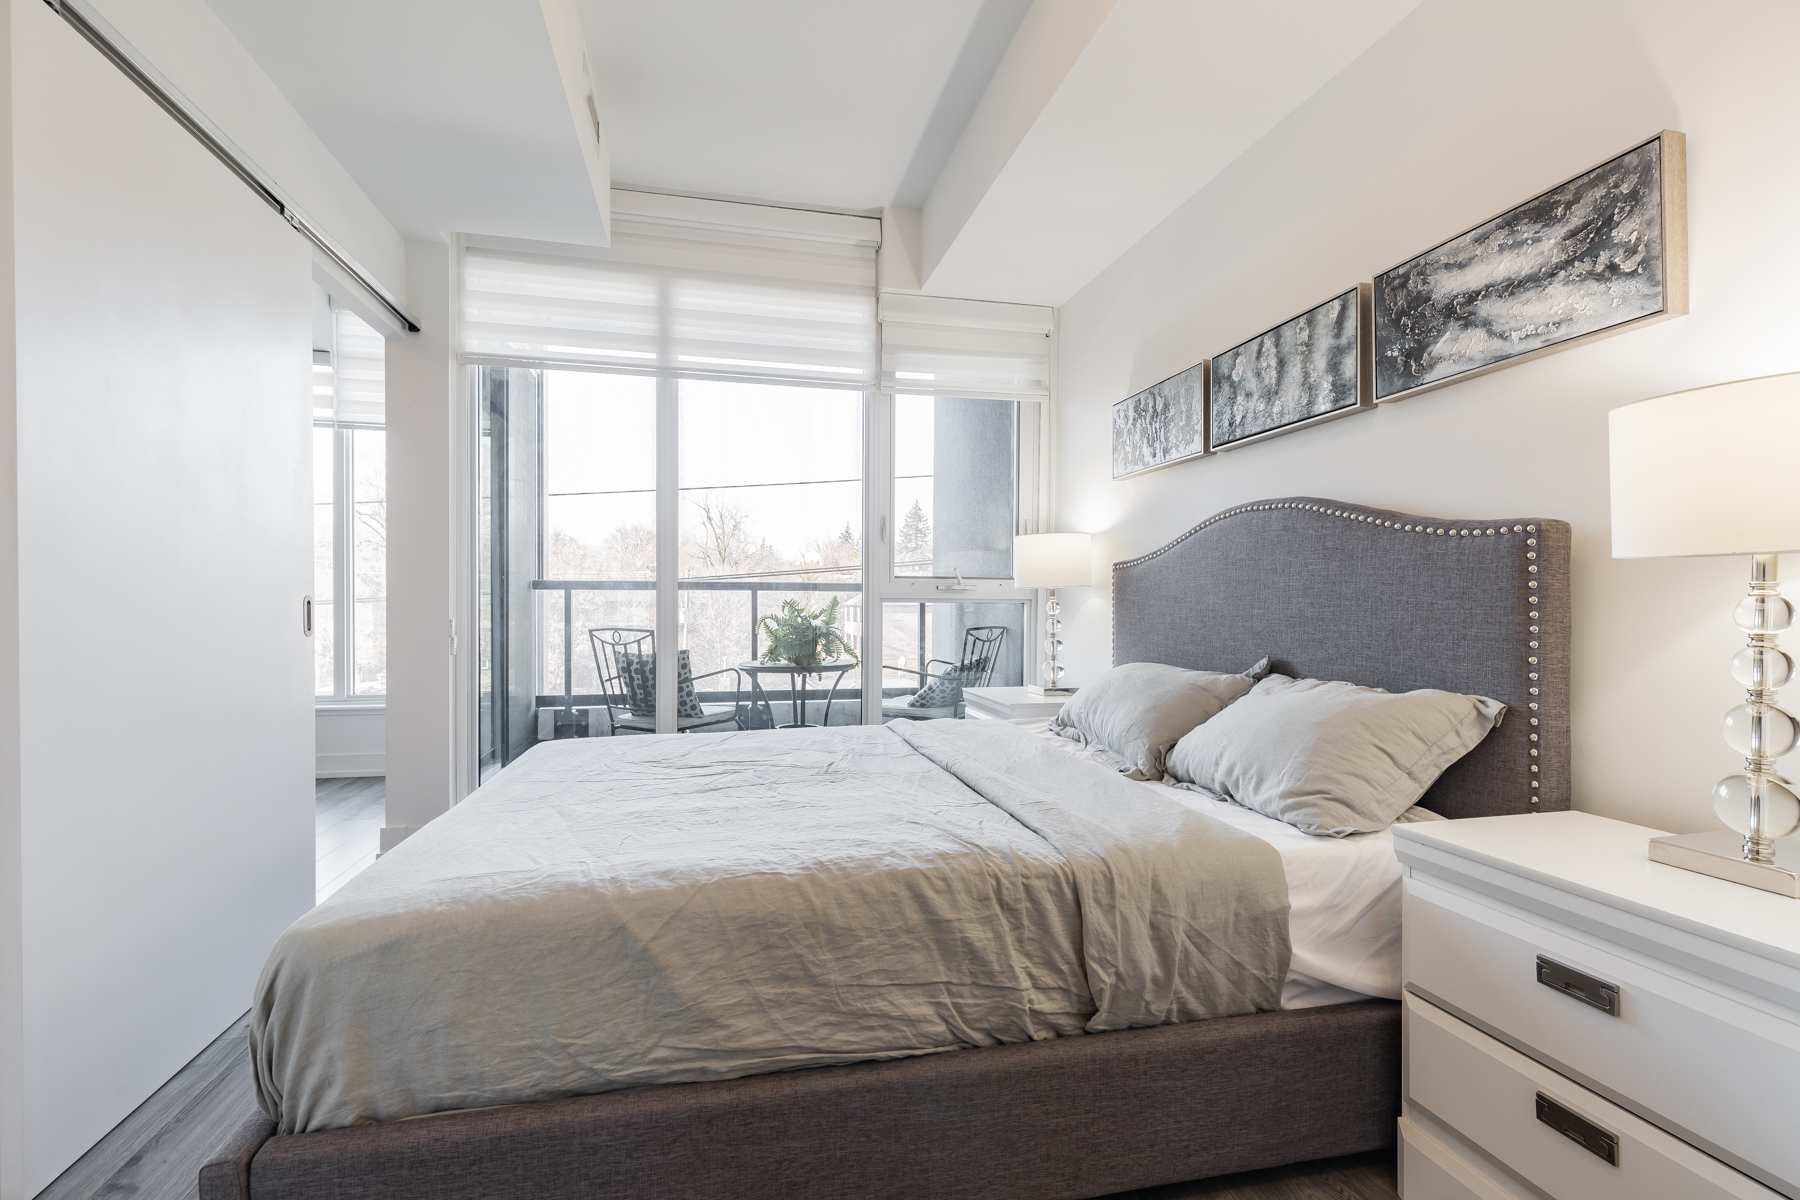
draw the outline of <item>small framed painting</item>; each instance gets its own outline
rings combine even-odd
[[[1374,326],[1377,402],[1399,399],[1687,311],[1685,137],[1680,132],[1667,131],[1375,277]]]
[[[1203,361],[1112,406],[1112,451],[1113,479],[1120,479],[1205,455],[1208,362]]]
[[[1216,356],[1212,360],[1211,397],[1208,450],[1219,451],[1234,448],[1372,407],[1368,335],[1369,285],[1363,283]]]

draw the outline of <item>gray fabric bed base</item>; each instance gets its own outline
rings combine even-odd
[[[679,1084],[278,1138],[267,1120],[249,1121],[200,1175],[200,1200],[647,1200],[686,1196],[720,1200],[1067,1200],[1387,1147],[1395,1143],[1400,1047],[1398,1004],[1370,1001],[706,1083]]]

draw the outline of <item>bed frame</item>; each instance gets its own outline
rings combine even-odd
[[[245,1123],[200,1174],[201,1200],[575,1200],[846,1198],[861,1200],[1068,1200],[1392,1146],[1399,1103],[1399,1006],[1371,1001],[705,1083],[676,1084],[283,1137],[261,1116]],[[1158,550],[1114,567],[1114,662],[1149,661],[1235,672],[1267,654],[1279,672],[1401,689],[1437,687],[1487,695],[1510,705],[1506,721],[1427,793],[1424,803],[1451,818],[1565,809],[1569,803],[1569,526],[1537,517],[1448,521],[1305,497],[1264,501],[1221,512]]]

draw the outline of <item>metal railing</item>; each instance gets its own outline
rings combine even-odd
[[[574,692],[575,648],[573,610],[575,593],[581,591],[655,591],[655,580],[531,580],[532,591],[562,593],[563,667],[564,693],[536,696],[538,708],[560,708],[570,713],[573,709],[599,707],[607,702],[602,693],[578,693]],[[842,594],[860,594],[861,583],[738,578],[679,580],[678,589],[684,591],[712,591],[747,592],[750,598],[750,661],[759,656],[760,593],[827,592]],[[727,693],[702,693],[700,699],[715,702],[730,697]]]

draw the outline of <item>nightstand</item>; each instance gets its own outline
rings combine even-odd
[[[1800,902],[1647,860],[1646,842],[1660,832],[1576,811],[1394,826],[1396,852],[1406,871],[1403,906],[1403,1113],[1400,1123],[1401,1194],[1407,1200],[1630,1200],[1800,1197],[1800,1148],[1791,1096],[1800,1075]]]
[[[1021,687],[1008,687],[965,688],[963,692],[965,703],[965,714],[969,719],[1041,720],[1054,716],[1069,698],[1036,695]]]

